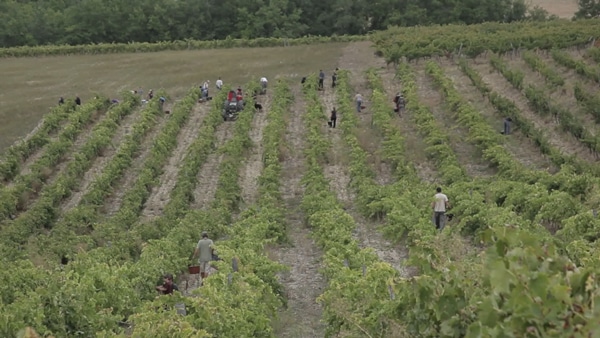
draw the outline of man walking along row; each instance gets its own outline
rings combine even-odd
[[[197,244],[196,248],[193,255],[193,259],[199,255],[200,274],[202,279],[206,278],[208,275],[208,270],[213,257],[213,246],[214,244],[212,240],[208,238],[208,234],[206,232],[202,232],[202,237]]]
[[[444,228],[446,219],[446,214],[445,216],[446,211],[450,206],[448,198],[445,194],[442,193],[442,189],[439,187],[435,189],[437,193],[435,194],[434,199],[431,206],[434,212],[434,222],[437,229],[441,230]]]

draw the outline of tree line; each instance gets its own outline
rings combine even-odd
[[[470,24],[492,21],[508,22],[526,19],[547,19],[547,12],[539,8],[529,9],[524,0],[292,0],[139,0],[135,1],[113,0],[5,0],[0,3],[0,46],[5,47],[28,45],[63,44],[85,44],[107,42],[150,42],[191,39],[203,40],[234,38],[281,37],[291,38],[309,35],[329,36],[346,34],[357,35],[384,29],[391,25],[406,26],[458,23]]]

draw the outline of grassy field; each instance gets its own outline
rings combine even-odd
[[[141,88],[147,93],[148,89],[165,89],[173,99],[180,96],[191,86],[210,79],[212,85],[220,75],[225,83],[240,85],[252,78],[264,76],[270,79],[281,77],[301,77],[306,74],[317,71],[321,68],[332,69],[345,43],[308,46],[299,46],[268,48],[162,52],[142,54],[84,55],[52,57],[4,59],[0,64],[0,71],[3,75],[3,80],[0,84],[0,151],[28,133],[38,122],[51,106],[55,105],[59,97],[73,98],[78,94],[84,102],[98,92],[114,99],[120,91]]]

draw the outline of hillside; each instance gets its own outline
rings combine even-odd
[[[503,25],[489,24],[469,28],[449,26],[383,32],[366,41],[281,48],[116,54],[101,57],[142,70],[147,64],[163,62],[168,71],[131,78],[118,71],[95,70],[98,81],[108,93],[112,87],[155,89],[155,98],[142,105],[140,96],[123,92],[117,105],[106,102],[110,97],[86,97],[82,106],[63,105],[53,109],[26,141],[10,148],[0,165],[3,182],[0,200],[2,270],[0,336],[11,337],[26,326],[57,336],[140,337],[482,337],[534,337],[595,336],[600,330],[596,306],[600,293],[597,276],[600,260],[598,208],[600,173],[598,162],[600,51],[593,45],[598,31],[596,22]],[[246,94],[258,89],[257,77],[269,76],[269,90],[256,98],[263,110],[247,105],[236,121],[222,121],[221,110],[226,93],[211,86],[212,102],[199,102],[198,82],[222,76],[230,86],[242,85]],[[186,273],[191,255],[202,231],[209,232],[220,258],[200,287],[199,276]],[[430,204],[439,185],[450,200],[448,225],[440,231],[434,228]],[[181,292],[159,297],[154,289],[163,273],[174,273]],[[45,56],[49,62],[77,67],[101,56]],[[408,104],[400,116],[392,111],[395,93],[402,92]],[[326,126],[332,108],[338,111],[337,128]],[[220,64],[241,57],[248,61],[232,69]],[[317,70],[325,70],[324,90],[317,90]],[[353,98],[358,92],[366,99],[359,113]],[[512,118],[510,134],[500,134],[506,117]],[[186,66],[197,56],[215,61]],[[337,86],[332,89],[331,74],[339,66]],[[26,58],[13,58],[14,64],[32,62]],[[169,96],[163,107],[156,98]]]

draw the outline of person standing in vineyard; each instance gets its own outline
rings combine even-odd
[[[318,88],[319,90],[323,90],[324,84],[325,73],[321,70],[320,69],[319,77]]]
[[[512,120],[510,117],[506,117],[508,118],[505,118],[503,128],[504,126],[502,134],[507,135],[509,135],[511,131],[510,130]]]
[[[396,105],[395,112],[397,112],[400,117],[403,111],[405,107],[405,100],[403,96],[400,92],[398,92],[395,97],[393,101],[395,104]]]
[[[160,292],[165,295],[168,294],[173,294],[174,291],[179,291],[178,287],[177,285],[173,283],[173,275],[171,274],[165,274],[163,277],[163,284],[156,287],[156,290]]]
[[[336,70],[332,75],[332,88],[335,88],[336,87],[337,75],[337,67]]]
[[[202,232],[202,237],[197,244],[193,257],[194,258],[199,255],[200,274],[202,279],[206,278],[208,275],[207,271],[210,266],[210,262],[212,261],[213,253],[213,247],[214,243],[208,236],[207,232]]]
[[[436,226],[436,229],[442,230],[444,228],[446,219],[445,212],[446,214],[446,209],[450,207],[449,201],[447,196],[442,193],[441,187],[437,187],[435,196],[431,206],[434,212],[434,222]]]
[[[215,81],[216,87],[218,90],[222,90],[221,89],[223,85],[223,80],[222,82],[221,78],[220,76],[216,82]]]
[[[77,96],[75,100],[76,105],[81,105],[81,100],[79,96]]]
[[[357,107],[357,112],[361,112],[363,100],[362,95],[359,93],[358,92],[355,96],[356,103]]]
[[[337,116],[337,112],[335,106],[331,112],[330,119],[330,127],[335,128],[336,126]]]

